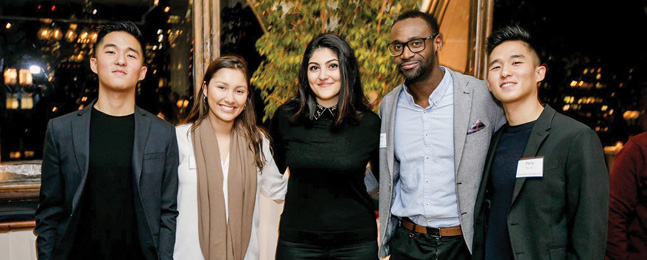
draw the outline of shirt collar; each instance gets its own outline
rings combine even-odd
[[[447,69],[443,65],[439,68],[445,72],[443,77],[441,81],[435,90],[430,94],[429,99],[429,107],[423,109],[431,108],[437,105],[441,100],[447,92],[447,91],[453,84],[453,80],[451,75]],[[402,92],[405,96],[406,100],[413,106],[420,106],[415,103],[413,96],[407,91],[407,86],[403,83],[403,87]]]
[[[324,107],[319,104],[317,104],[317,108],[314,114],[314,119],[317,120],[324,115],[328,115],[332,117],[334,117],[336,113],[337,109],[337,105],[333,105],[333,106],[328,108]]]

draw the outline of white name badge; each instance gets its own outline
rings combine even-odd
[[[379,148],[386,148],[387,144],[386,137],[386,133],[381,133],[380,135]]]
[[[189,169],[191,170],[196,169],[196,165],[195,158],[192,154],[190,157],[189,155]]]
[[[534,158],[523,158],[518,161],[517,171],[516,174],[516,178],[539,177],[543,177],[543,165],[544,157],[536,157]]]

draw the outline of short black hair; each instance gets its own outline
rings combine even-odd
[[[436,19],[430,14],[416,10],[412,10],[406,12],[399,15],[394,23],[394,25],[398,22],[406,19],[413,18],[420,18],[426,21],[430,28],[432,32],[432,34],[438,34],[439,32],[439,27]]]
[[[539,60],[539,63],[541,63],[541,58],[537,49],[533,38],[528,30],[518,25],[507,25],[496,30],[488,37],[487,42],[487,52],[489,56],[495,48],[499,45],[507,41],[521,41],[525,43],[531,51],[533,51],[537,56]]]
[[[143,36],[136,24],[130,21],[121,21],[117,22],[109,22],[101,24],[97,30],[98,34],[97,36],[97,40],[94,46],[95,52],[105,36],[111,32],[120,31],[126,32],[136,38],[139,43],[142,53],[141,55],[145,55],[144,42]]]

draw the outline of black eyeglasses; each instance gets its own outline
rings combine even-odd
[[[407,46],[412,53],[417,53],[423,51],[425,48],[425,40],[429,39],[433,39],[439,34],[435,34],[435,35],[423,38],[416,38],[409,41],[405,43],[391,43],[387,46],[390,54],[393,57],[402,55],[404,51],[404,47]]]

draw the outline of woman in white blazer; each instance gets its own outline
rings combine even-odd
[[[260,192],[272,200],[283,200],[287,187],[273,160],[268,139],[261,129],[257,126],[254,112],[253,95],[249,86],[248,73],[244,59],[237,56],[223,56],[212,62],[208,67],[197,99],[185,123],[176,128],[179,152],[179,178],[177,231],[174,254],[174,259],[223,260],[259,259],[259,249],[258,227],[259,221],[258,203]]]

